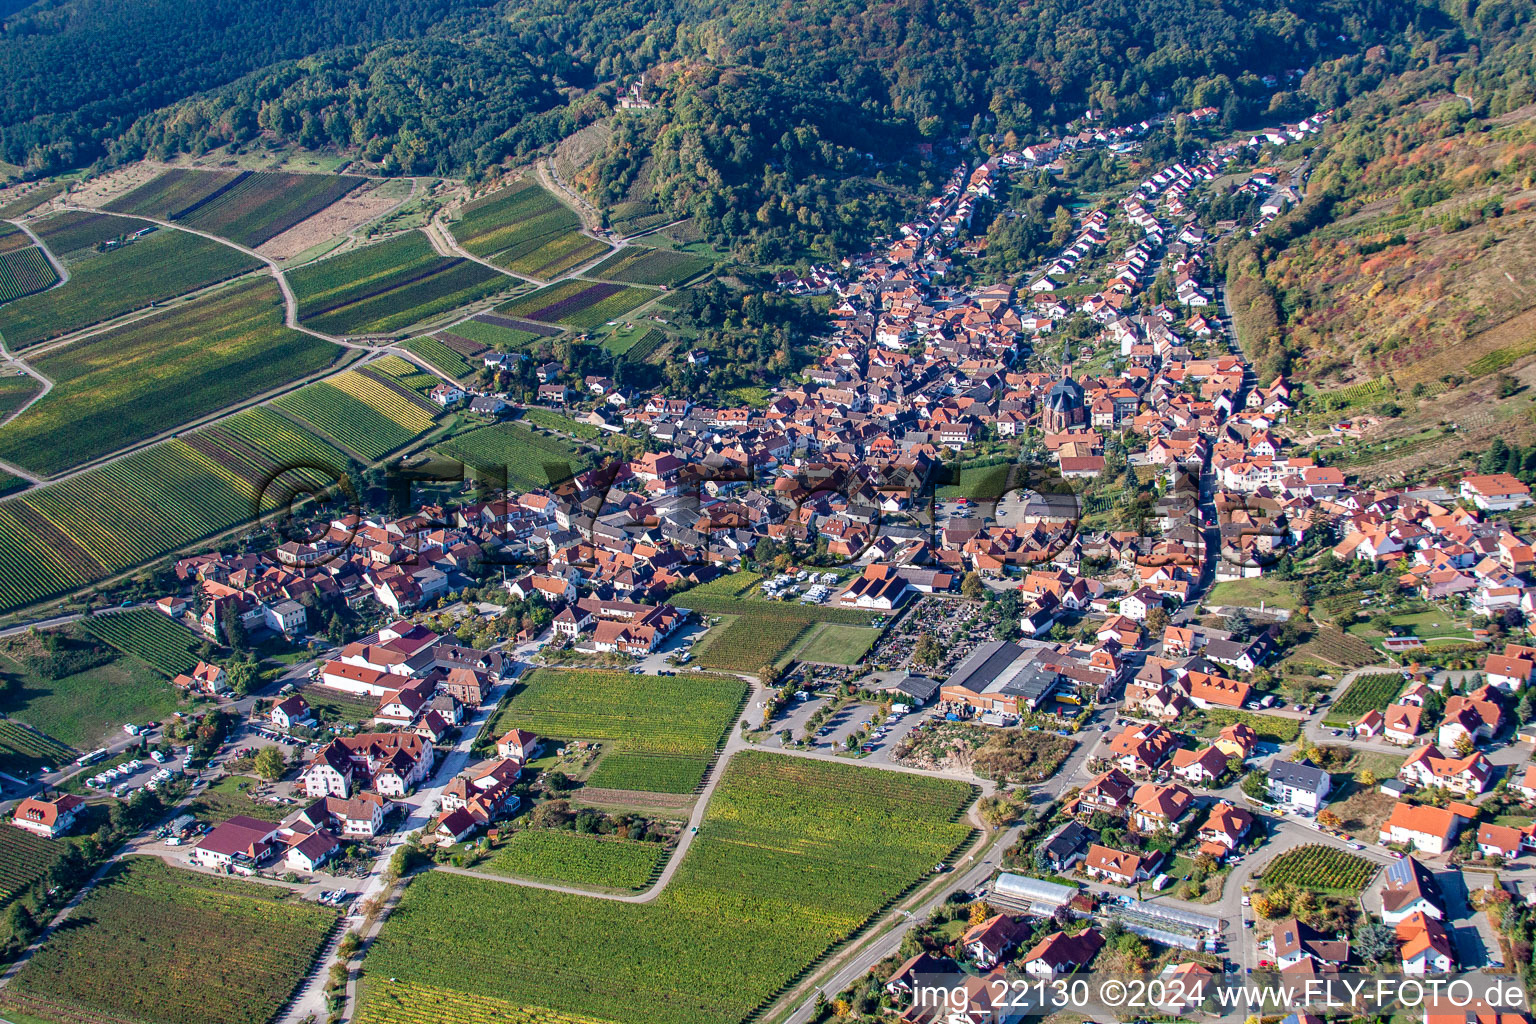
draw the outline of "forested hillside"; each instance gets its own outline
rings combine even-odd
[[[1311,157],[1312,171],[1303,203],[1256,237],[1232,246],[1227,261],[1229,292],[1241,337],[1264,377],[1288,369],[1305,356],[1308,379],[1326,384],[1367,380],[1390,374],[1408,398],[1497,372],[1536,350],[1536,321],[1525,323],[1536,300],[1536,83],[1528,8],[1490,3],[1434,45],[1421,45],[1398,57],[1384,50],[1328,62],[1307,76],[1302,88],[1322,103],[1341,103],[1339,117]]]

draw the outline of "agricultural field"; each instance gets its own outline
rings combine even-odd
[[[583,330],[589,330],[628,313],[655,297],[657,293],[646,289],[573,279],[549,286],[497,307],[497,311]]]
[[[351,369],[335,376],[284,395],[273,401],[273,406],[363,459],[374,460],[408,443],[433,424],[431,412],[414,402],[399,390]]]
[[[0,654],[0,670],[16,678],[17,685],[0,698],[0,711],[13,721],[0,724],[6,729],[0,742],[36,764],[54,765],[67,758],[71,748],[89,750],[109,738],[120,737],[123,723],[165,719],[180,706],[180,697],[164,676],[134,658],[110,657],[86,663],[91,666],[56,678],[36,669],[14,652]],[[23,724],[37,730],[24,736],[14,732]]]
[[[549,280],[606,252],[607,245],[580,233],[580,218],[535,181],[525,179],[466,205],[449,229],[466,251],[522,276]]]
[[[620,327],[601,343],[602,350],[615,357],[626,357],[632,350],[644,346],[646,351],[652,351],[666,339],[659,329],[640,326]],[[661,336],[653,340],[652,335]]]
[[[257,492],[213,458],[191,447],[190,438],[164,442],[55,484],[31,489],[0,504],[0,609],[12,609],[79,588],[248,520],[253,513]]]
[[[1274,859],[1262,872],[1262,887],[1267,890],[1284,885],[1312,891],[1352,895],[1358,894],[1377,871],[1377,865],[1366,859],[1335,847],[1309,844],[1287,851]]]
[[[1390,671],[1358,675],[1328,711],[1328,717],[1353,722],[1371,710],[1381,710],[1387,707],[1402,688],[1403,680],[1399,674]]]
[[[43,386],[37,379],[25,373],[14,370],[6,376],[0,378],[0,419],[12,414],[40,391]]]
[[[970,787],[956,782],[749,751],[735,756],[714,794],[696,840],[677,873],[656,900],[642,905],[599,900],[431,871],[412,882],[369,953],[361,1024],[404,1024],[420,1020],[416,986],[452,990],[445,1005],[464,1003],[510,1014],[497,1020],[557,1021],[588,1016],[625,1024],[714,1024],[746,1018],[828,950],[844,941],[966,843],[971,830],[957,819],[971,799]],[[623,935],[645,935],[645,943],[618,945],[608,939]],[[497,966],[518,963],[516,972]]]
[[[199,659],[193,652],[193,644],[199,640],[190,631],[174,622],[158,610],[135,609],[125,612],[97,615],[81,620],[79,626],[83,631],[115,648],[135,657],[169,677],[191,671]]]
[[[539,669],[527,676],[516,696],[502,706],[485,729],[488,736],[498,736],[512,728],[526,728],[541,736],[569,740],[603,741],[606,751],[589,783],[596,787],[678,793],[689,793],[699,784],[710,757],[723,741],[747,692],[746,683],[733,677],[698,674],[671,677],[632,675],[621,671]],[[606,761],[623,754],[621,761],[605,771]]]
[[[65,285],[18,299],[0,307],[0,332],[9,348],[18,350],[259,269],[261,262],[217,241],[164,228],[124,246],[85,259],[70,267],[71,278]]]
[[[737,597],[753,589],[765,578],[763,574],[747,570],[725,573],[686,591],[691,598],[732,598]]]
[[[14,721],[0,720],[0,771],[22,778],[41,767],[53,767],[74,757],[76,752],[69,746]],[[0,828],[0,834],[19,830]]]
[[[455,336],[469,340],[499,351],[515,351],[536,342],[541,335],[512,326],[502,318],[495,318],[482,314],[451,326],[447,331]]]
[[[252,249],[322,210],[365,182],[361,177],[262,171],[205,171],[175,167],[108,205],[109,210],[170,220],[228,239]]]
[[[480,470],[506,470],[508,491],[520,492],[537,487],[549,487],[587,468],[588,460],[575,448],[563,440],[534,432],[518,423],[499,423],[462,433],[438,445],[434,451]]]
[[[87,256],[101,247],[122,242],[141,231],[157,232],[155,226],[144,220],[79,211],[67,211],[50,216],[31,225],[32,230],[59,259],[70,261]]]
[[[521,420],[545,430],[552,431],[595,442],[604,436],[604,432],[592,424],[581,422],[563,414],[540,408],[525,409]]]
[[[439,371],[461,381],[473,376],[481,367],[476,363],[472,364],[467,357],[476,353],[464,353],[445,343],[440,336],[424,336],[409,339],[402,343],[404,348]],[[476,346],[482,352],[484,347]]]
[[[1297,649],[1297,654],[1303,657],[1321,661],[1348,668],[1362,667],[1378,662],[1380,655],[1367,641],[1339,629],[1333,624],[1319,625],[1312,639]]]
[[[16,895],[45,876],[67,848],[64,842],[43,837],[8,825],[0,830],[0,906],[4,906]],[[0,736],[3,736],[3,726],[8,723],[0,723]]]
[[[99,1020],[102,1016],[178,1024],[266,1024],[302,981],[338,918],[338,911],[292,897],[283,889],[174,869],[155,857],[131,857],[116,867],[83,900],[70,927],[54,932],[0,997],[0,1005],[40,1019]]]
[[[881,631],[876,629],[828,623],[817,627],[793,653],[794,659],[805,662],[849,666],[858,664],[878,639]]]
[[[32,245],[31,238],[19,228],[9,223],[0,222],[0,254],[12,252]]]
[[[405,396],[413,404],[419,404],[429,412],[435,407],[426,399],[441,381],[437,376],[425,371],[415,363],[398,355],[389,354],[358,367],[358,373],[412,393],[420,399],[418,403]]]
[[[67,188],[67,182],[55,181],[42,184],[23,193],[8,193],[6,201],[0,204],[0,219],[12,219],[20,217],[60,194]]]
[[[696,662],[701,668],[754,673],[763,667],[776,664],[814,626],[812,621],[793,618],[758,619],[749,613],[735,615],[729,622],[712,628],[694,652]]]
[[[352,693],[317,684],[304,687],[301,694],[320,719],[360,725],[370,722],[378,705],[377,698]]]
[[[649,330],[631,347],[624,354],[626,361],[634,363],[641,363],[649,361],[670,339],[669,335],[659,330]]]
[[[619,838],[581,834],[573,831],[528,828],[517,831],[500,842],[494,856],[477,867],[482,871],[561,884],[609,889],[636,890],[645,888],[659,869],[666,852],[664,845]]]
[[[1211,707],[1199,711],[1195,717],[1201,736],[1214,737],[1226,726],[1240,722],[1252,727],[1260,739],[1278,743],[1294,743],[1301,734],[1301,720],[1292,718],[1217,707]]]
[[[267,406],[257,406],[241,412],[186,438],[188,444],[219,463],[247,486],[282,505],[291,494],[334,483],[347,470],[348,456],[335,446]]]
[[[713,263],[704,257],[662,249],[626,246],[590,270],[590,277],[635,284],[671,287],[693,278],[711,267]]]
[[[48,394],[0,430],[0,457],[46,476],[99,457],[320,370],[334,362],[342,350],[326,341],[284,327],[282,300],[275,281],[255,278],[183,305],[77,341],[32,360],[36,369],[56,383]]]
[[[857,609],[802,604],[744,597],[729,597],[707,590],[707,584],[681,593],[673,603],[707,615],[750,615],[760,621],[780,620],[806,623],[831,622],[847,625],[869,625],[874,616],[871,612]]]
[[[0,303],[5,303],[47,289],[56,283],[58,278],[43,252],[34,245],[0,253]]]
[[[470,260],[438,256],[423,231],[411,231],[386,241],[317,261],[290,272],[288,278],[297,298],[301,321],[315,330],[337,334],[388,334],[427,318],[506,289],[511,283],[506,277]]]

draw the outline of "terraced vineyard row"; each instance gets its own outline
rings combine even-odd
[[[0,718],[0,770],[19,777],[27,775],[41,767],[52,767],[72,759],[75,755],[74,749],[51,737],[34,731],[20,723]],[[4,843],[0,841],[0,903],[4,898],[6,853]],[[21,830],[0,826],[0,838]]]
[[[231,240],[252,249],[328,206],[362,184],[367,179],[351,176],[262,171],[239,171],[172,168],[109,204],[107,210],[175,221]]]
[[[512,272],[545,280],[558,276],[607,250],[605,244],[581,234],[579,217],[538,184],[526,179],[466,205],[459,219],[450,226],[455,237],[466,250]]]
[[[466,356],[475,353],[462,353],[444,342],[439,336],[421,336],[404,341],[403,347],[441,372],[461,381],[474,375],[480,367],[470,363]],[[484,346],[477,346],[481,352]]]
[[[0,906],[4,906],[21,891],[44,877],[67,848],[63,842],[45,838],[8,825],[0,829]],[[11,723],[0,722],[0,744],[4,744],[5,726],[15,728]]]

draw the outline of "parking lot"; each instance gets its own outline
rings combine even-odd
[[[162,764],[146,753],[129,758],[111,759],[94,768],[85,778],[86,789],[99,795],[110,795],[125,799],[138,790],[145,789],[153,792],[185,769],[184,761],[175,757],[167,757]]]

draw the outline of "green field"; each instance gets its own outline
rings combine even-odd
[[[1280,743],[1295,742],[1300,735],[1302,723],[1299,719],[1256,713],[1233,709],[1211,707],[1200,711],[1199,716],[1205,724],[1200,733],[1208,738],[1216,736],[1222,728],[1240,721],[1253,728],[1260,739]]]
[[[595,740],[604,742],[606,752],[589,782],[593,787],[679,793],[691,792],[700,782],[710,757],[724,740],[746,692],[746,683],[733,677],[690,673],[672,677],[635,675],[619,671],[538,669],[524,678],[520,691],[508,702],[503,703],[487,727],[487,736],[495,737],[512,728],[523,728],[542,736],[565,740]]]
[[[1224,581],[1213,586],[1203,602],[1208,606],[1237,606],[1255,608],[1263,607],[1295,610],[1299,603],[1294,583],[1260,577],[1251,579]]]
[[[107,739],[120,737],[123,723],[164,719],[179,707],[178,694],[163,676],[135,659],[118,658],[74,674],[53,680],[32,670],[23,661],[0,653],[0,670],[12,675],[20,684],[0,700],[0,712],[76,749],[90,750]],[[61,750],[38,750],[39,760],[55,759],[66,752]]]
[[[881,630],[828,623],[819,626],[811,633],[794,653],[794,658],[799,661],[840,665],[856,665],[880,637]]]
[[[42,767],[55,767],[74,758],[75,750],[51,737],[39,733],[16,721],[0,719],[0,770],[18,777],[23,777]],[[0,829],[0,834],[20,830]],[[0,659],[0,666],[6,663]]]
[[[666,889],[651,903],[631,905],[434,872],[415,879],[383,928],[366,960],[368,982],[357,1024],[418,1024],[425,1008],[442,1019],[523,1021],[535,1009],[630,1024],[715,1024],[747,1018],[831,948],[847,939],[967,842],[971,830],[956,820],[972,796],[962,783],[748,751],[734,757],[712,799],[696,841]],[[444,1009],[473,1003],[482,1016]],[[613,936],[642,936],[644,941],[619,943]]]
[[[199,660],[193,651],[193,645],[200,640],[187,629],[174,622],[159,610],[134,609],[129,611],[109,614],[100,614],[81,620],[79,626],[83,631],[124,652],[134,656],[169,677],[192,671]]]
[[[63,286],[22,298],[0,307],[0,332],[9,348],[20,349],[261,268],[260,262],[224,244],[183,232],[165,229],[100,255],[92,255],[70,267],[71,279]]]
[[[478,318],[473,318],[460,322],[447,329],[448,333],[482,344],[486,347],[505,352],[515,351],[537,341],[541,335]]]
[[[480,369],[482,364],[470,362],[465,355],[445,344],[436,337],[424,335],[406,340],[401,345],[408,351],[441,372],[461,381],[473,376]]]
[[[583,330],[593,329],[611,320],[621,317],[654,298],[659,293],[640,288],[572,279],[549,286],[496,307],[499,312]]]
[[[1354,721],[1370,711],[1385,709],[1397,695],[1403,685],[1402,675],[1394,672],[1379,672],[1359,675],[1328,710],[1328,717],[1346,721]]]
[[[0,304],[50,288],[59,278],[42,251],[34,245],[0,253]]]
[[[46,476],[99,457],[327,367],[342,351],[328,342],[283,326],[283,303],[276,283],[266,278],[254,278],[186,304],[77,341],[32,360],[36,369],[56,383],[50,393],[0,430],[0,457]]]
[[[465,205],[458,220],[449,225],[456,239],[467,251],[520,275],[549,280],[606,252],[605,244],[580,233],[580,218],[534,181],[526,179]]]
[[[174,167],[107,206],[112,211],[172,220],[254,248],[328,206],[367,180],[360,177],[261,171],[208,171]]]
[[[217,824],[239,814],[265,821],[277,822],[297,808],[290,805],[253,800],[247,793],[250,788],[258,784],[254,779],[239,775],[228,775],[202,791],[187,809],[200,821]]]
[[[41,184],[25,194],[0,204],[0,219],[12,219],[20,217],[63,192],[67,186],[66,182],[56,181]]]
[[[525,409],[522,419],[527,422],[543,429],[562,433],[587,440],[596,441],[604,435],[603,431],[588,423],[580,422],[560,413],[538,408]]]
[[[700,256],[668,250],[626,246],[591,269],[590,276],[597,278],[635,284],[672,287],[692,278],[712,267],[711,261]]]
[[[266,1024],[302,981],[338,918],[338,911],[290,896],[288,890],[174,869],[155,857],[132,857],[120,864],[85,897],[69,926],[56,931],[0,996],[0,1005],[37,1018],[70,1021],[128,1020],[186,1024]]]
[[[817,624],[810,621],[794,618],[759,619],[749,614],[739,614],[710,629],[694,651],[696,662],[701,668],[754,673],[766,666],[778,664],[797,643]]]
[[[642,842],[612,837],[581,834],[573,831],[536,829],[520,829],[501,841],[493,857],[477,867],[482,871],[561,884],[609,889],[639,890],[647,886],[663,860],[666,850],[662,844]]]
[[[110,243],[118,243],[139,232],[157,230],[149,222],[134,218],[113,216],[81,211],[67,211],[55,214],[31,225],[32,229],[57,257],[70,261],[87,256],[91,252]]]
[[[507,477],[506,485],[510,490],[521,491],[537,487],[548,488],[587,468],[589,461],[567,442],[544,434],[538,434],[518,423],[498,423],[455,436],[438,445],[434,451],[479,470],[499,472],[504,469]]]
[[[338,334],[388,333],[511,287],[511,280],[471,260],[438,256],[424,232],[412,231],[388,240],[324,259],[292,271],[288,277],[299,304],[299,316],[307,326],[320,331]]]
[[[940,500],[950,500],[960,497],[981,501],[995,501],[1005,493],[1009,477],[1010,464],[967,468],[959,470],[959,483],[942,485],[936,489],[935,496]]]
[[[17,371],[0,378],[0,419],[16,411],[41,390],[42,385],[37,379],[27,374]]]
[[[370,722],[378,705],[377,698],[365,695],[354,694],[321,685],[313,685],[303,688],[302,695],[319,718],[360,725]]]

